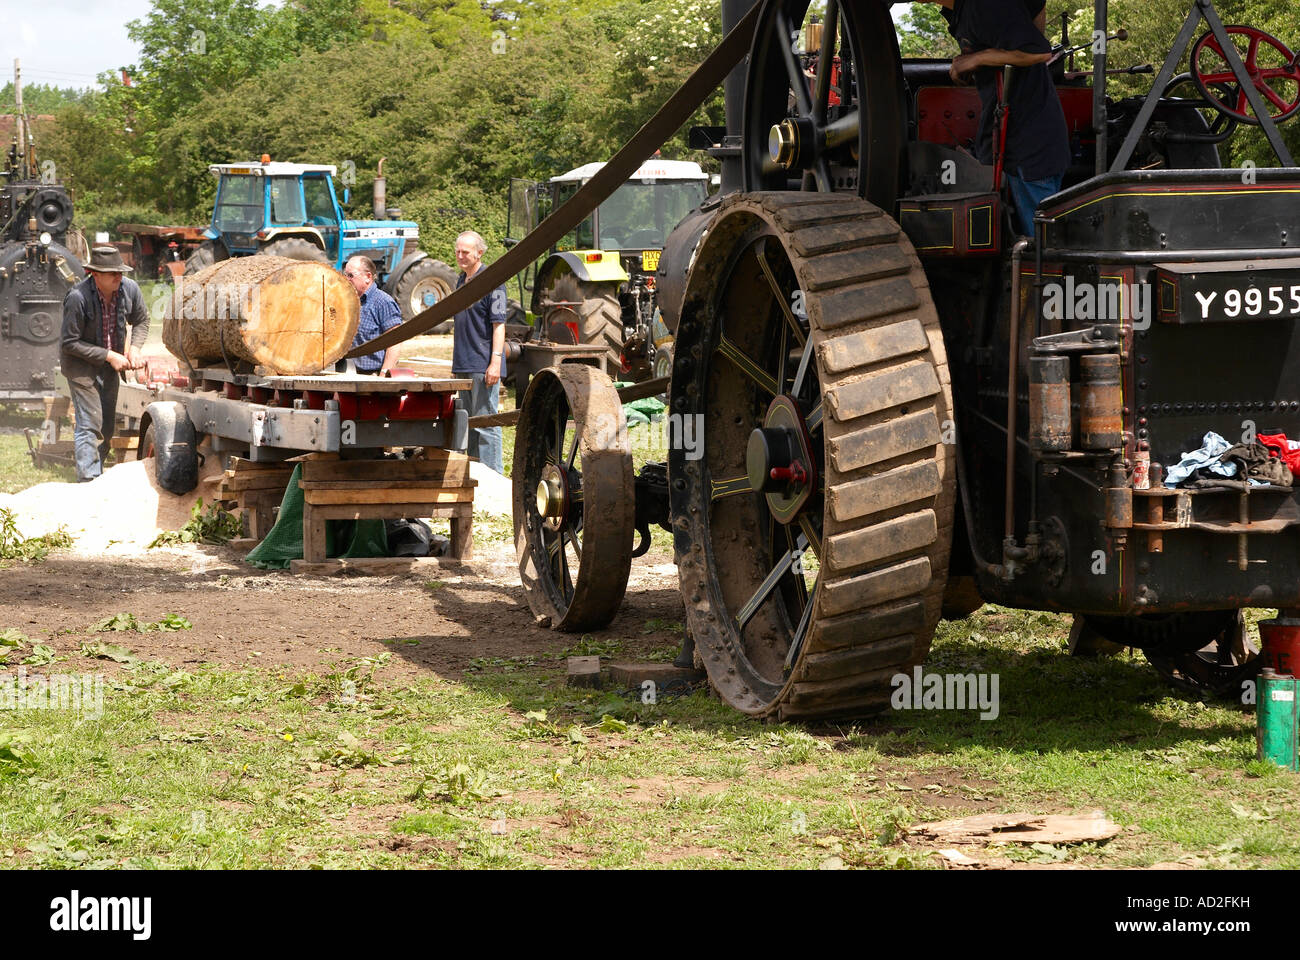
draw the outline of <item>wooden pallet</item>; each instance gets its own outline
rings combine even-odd
[[[426,447],[424,459],[395,461],[351,461],[325,455],[308,455],[302,459],[303,469],[300,486],[304,494],[304,558],[297,570],[321,574],[330,563],[341,566],[343,561],[326,561],[326,520],[336,519],[449,518],[451,523],[450,560],[465,561],[471,558],[473,489],[478,483],[470,478],[469,458],[464,454]]]
[[[294,468],[294,463],[261,463],[234,457],[221,480],[217,493],[217,499],[233,504],[236,512],[241,516],[247,537],[259,541],[265,538],[274,524],[276,511],[280,504]]]

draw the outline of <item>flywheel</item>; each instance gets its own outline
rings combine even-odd
[[[523,401],[515,439],[512,474],[514,531],[521,578],[532,613],[552,628],[567,631],[593,630],[606,626],[615,617],[625,592],[632,558],[635,509],[632,453],[619,398],[610,378],[590,365],[563,364],[545,369],[532,378]]]
[[[687,280],[670,397],[670,415],[692,425],[702,443],[670,449],[670,491],[675,548],[689,628],[713,685],[727,702],[748,715],[811,719],[864,715],[888,705],[893,675],[925,659],[939,617],[950,549],[955,493],[955,456],[942,441],[952,402],[945,350],[925,275],[908,239],[881,209],[851,195],[809,191],[741,194],[724,200]]]

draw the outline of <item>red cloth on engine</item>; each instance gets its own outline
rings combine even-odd
[[[1286,434],[1278,434],[1274,435],[1257,435],[1258,441],[1276,455],[1289,468],[1293,475],[1300,475],[1300,449],[1292,450]]]

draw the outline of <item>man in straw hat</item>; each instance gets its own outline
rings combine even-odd
[[[68,382],[75,414],[74,451],[78,481],[90,481],[102,474],[102,462],[109,450],[115,426],[115,413],[121,373],[144,367],[140,350],[148,335],[149,319],[140,287],[123,274],[129,272],[115,246],[96,246],[86,266],[87,278],[71,289],[65,297],[61,341],[61,369]],[[131,345],[126,345],[127,325],[131,327]]]

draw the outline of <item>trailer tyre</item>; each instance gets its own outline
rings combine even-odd
[[[158,485],[163,489],[178,495],[189,493],[198,485],[198,459],[196,430],[184,405],[171,401],[161,401],[150,404],[145,411],[144,419],[148,424],[141,438],[137,453],[138,459],[147,459],[152,456],[155,460],[155,475]]]

